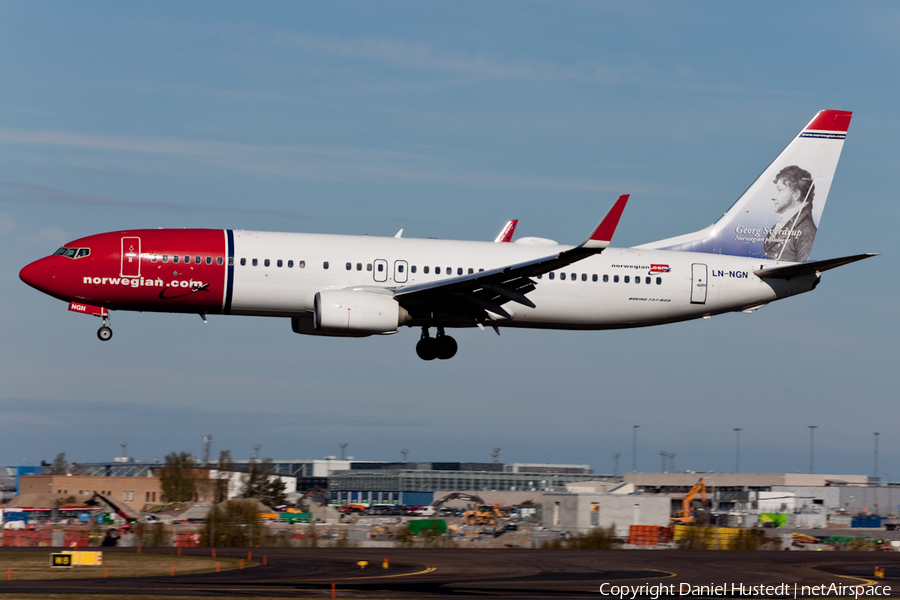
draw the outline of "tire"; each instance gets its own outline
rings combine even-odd
[[[457,353],[458,345],[454,338],[447,335],[436,338],[437,352],[437,357],[442,360],[446,360],[452,358]]]
[[[423,338],[416,344],[416,352],[420,359],[428,361],[433,360],[438,357],[438,347],[435,339],[431,338]]]
[[[104,326],[98,330],[97,334],[98,338],[102,341],[107,341],[111,339],[113,335],[111,328]]]

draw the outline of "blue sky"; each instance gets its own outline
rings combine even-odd
[[[245,458],[260,443],[264,455],[284,459],[338,455],[340,441],[358,459],[395,460],[408,447],[410,460],[488,461],[495,445],[506,462],[590,463],[597,472],[610,472],[615,451],[623,468],[631,465],[631,425],[640,424],[638,469],[659,470],[659,451],[676,452],[676,469],[733,470],[736,427],[741,427],[742,471],[805,472],[809,463],[808,425],[817,425],[816,471],[872,474],[873,431],[882,432],[880,470],[899,480],[897,430],[897,284],[889,266],[897,255],[900,62],[900,7],[893,3],[465,2],[282,2],[28,3],[1,1],[0,11],[0,237],[3,310],[0,314],[0,465],[50,460],[60,451],[76,462],[109,459],[127,439],[131,455],[146,460],[184,449],[199,455],[202,435],[213,434],[213,448]],[[620,193],[633,194],[613,244],[626,247],[700,229],[717,219],[820,108],[855,111],[812,258],[881,251],[883,256],[829,272],[815,292],[771,305],[759,311],[642,330],[604,332],[460,331],[457,358],[425,364],[413,353],[418,330],[359,341],[296,336],[284,320],[115,313],[113,342],[96,340],[99,320],[76,314],[18,281],[18,269],[69,240],[96,232],[142,227],[201,227],[381,235],[490,240],[508,218],[521,218],[518,233],[577,243]]]

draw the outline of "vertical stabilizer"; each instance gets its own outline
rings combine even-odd
[[[791,262],[804,262],[808,260],[851,118],[852,112],[823,109],[813,119],[762,174],[717,222],[701,231],[639,246],[645,248],[711,253],[763,258]]]

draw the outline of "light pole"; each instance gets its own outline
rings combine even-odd
[[[618,472],[618,467],[619,463],[620,453],[615,453],[611,456],[613,456],[614,462],[614,469],[613,476],[617,476]]]
[[[740,428],[734,428],[733,430],[736,434],[736,461],[735,472],[740,474],[740,432],[743,430]]]
[[[881,434],[878,432],[874,432],[874,475],[877,479],[879,477],[878,464],[878,436]]]
[[[670,460],[670,472],[676,472],[675,465],[675,460],[676,454],[674,453],[669,453],[668,456]]]
[[[810,461],[809,472],[811,475],[814,471],[814,431],[819,427],[812,425],[808,426],[810,433]]]
[[[632,472],[637,473],[637,431],[640,426],[638,425],[633,425],[633,443]]]
[[[669,454],[667,451],[663,450],[661,452],[660,450],[661,462],[661,473],[665,473],[666,471],[666,464]]]

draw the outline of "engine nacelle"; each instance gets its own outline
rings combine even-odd
[[[345,334],[380,334],[397,332],[398,326],[409,319],[408,313],[391,296],[360,290],[328,290],[317,293],[315,297],[313,322],[315,329],[324,333]]]

